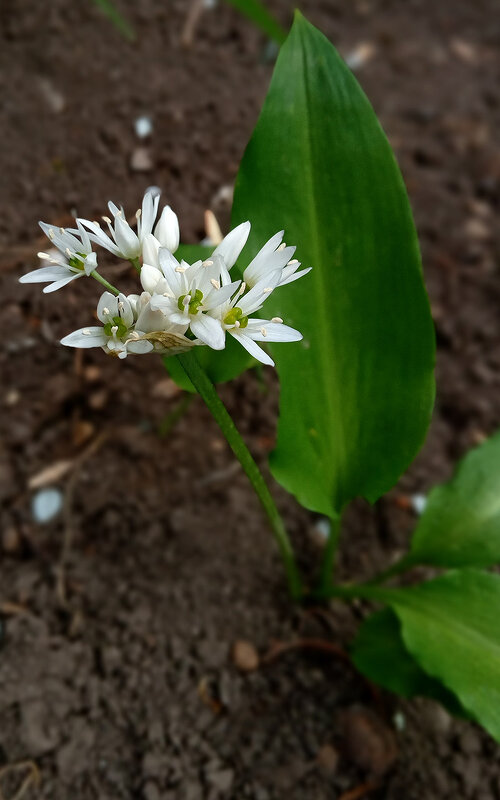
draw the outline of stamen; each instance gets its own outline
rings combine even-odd
[[[271,320],[271,322],[281,324],[283,323],[283,319],[279,317],[273,317]]]
[[[287,264],[287,266],[290,266],[299,263],[298,260],[299,259],[291,259]]]
[[[269,293],[273,291],[273,287],[267,287],[263,289],[263,293]]]
[[[38,258],[42,260],[46,260],[51,261],[51,256],[44,252],[38,252],[37,254]]]
[[[279,252],[285,249],[286,245],[286,243],[284,242],[282,242],[277,249],[277,252]]]
[[[112,224],[110,218],[106,216],[102,216],[103,221],[110,225]]]
[[[265,327],[261,327],[260,330],[260,331],[263,336],[263,337],[267,337],[267,331]]]
[[[220,287],[220,282],[215,279],[211,279],[211,281],[210,281],[213,287],[217,290],[218,290],[222,287]]]
[[[118,307],[119,311],[122,311],[124,307],[124,303],[121,301],[118,302]]]
[[[110,314],[110,310],[106,307],[103,308],[103,312],[105,315],[109,315]]]
[[[235,300],[237,299],[245,292],[246,288],[246,282],[243,281],[240,286],[236,295]]]
[[[50,228],[49,231],[49,237],[50,239],[54,239],[55,236],[54,232],[52,228]]]
[[[214,261],[209,259],[202,262],[202,266],[204,267],[208,267],[213,265]]]
[[[69,257],[67,258],[71,258],[72,255],[70,249],[68,247],[65,250],[65,254]]]
[[[62,227],[60,227],[59,230],[61,234],[64,234],[65,233],[65,229]]]
[[[175,271],[178,273],[183,273],[185,272],[187,268],[185,267],[179,266],[175,268]]]
[[[83,335],[91,335],[91,331],[87,328],[85,329],[83,329],[82,332]]]
[[[166,297],[167,298],[175,299],[175,294],[174,296],[171,292],[165,291],[162,296]]]
[[[141,209],[137,209],[135,216],[138,221],[141,216],[142,212],[142,210]]]

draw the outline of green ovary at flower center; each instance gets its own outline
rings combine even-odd
[[[248,317],[243,315],[241,308],[237,307],[233,307],[226,315],[223,320],[224,324],[228,326],[234,326],[238,327],[242,329],[246,328],[248,324]]]
[[[106,335],[111,338],[115,335],[116,337],[120,339],[125,336],[128,331],[127,327],[124,323],[121,317],[116,316],[112,318],[112,321],[107,322],[104,326],[104,331]],[[118,328],[114,334],[112,329],[115,327]]]
[[[180,311],[184,311],[187,306],[188,314],[197,314],[202,303],[203,299],[203,294],[200,289],[196,289],[195,293],[192,295],[183,295],[179,297],[178,302],[178,307]],[[190,297],[189,303],[187,304],[185,302],[185,297]]]
[[[75,269],[82,270],[84,269],[84,261],[86,258],[86,254],[82,253],[77,253],[77,254],[69,258],[68,261],[69,266]]]

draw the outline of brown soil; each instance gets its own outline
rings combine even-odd
[[[179,213],[185,242],[203,236],[203,210],[211,206],[228,222],[219,189],[231,184],[260,107],[272,68],[262,36],[224,3],[201,15],[190,49],[180,45],[188,4],[177,0],[120,4],[138,30],[137,45],[126,44],[90,2],[4,0],[1,10],[2,192],[0,281],[2,296],[0,491],[2,542],[0,600],[0,766],[33,760],[42,774],[39,788],[27,788],[24,798],[177,800],[338,798],[351,790],[381,800],[494,800],[500,797],[500,749],[475,726],[454,721],[431,701],[405,702],[373,691],[339,654],[303,648],[291,650],[247,673],[238,669],[231,654],[235,641],[246,639],[264,655],[273,642],[306,637],[347,644],[362,610],[334,605],[327,619],[290,608],[276,551],[253,494],[205,409],[196,399],[166,439],[157,435],[158,424],[180,399],[157,359],[106,360],[100,352],[74,354],[56,344],[61,335],[85,323],[96,292],[82,280],[52,297],[16,282],[18,274],[36,265],[37,219],[65,223],[73,207],[83,216],[100,215],[111,197],[133,213],[145,187],[156,182]],[[500,302],[498,213],[500,202],[500,18],[497,0],[358,0],[306,0],[301,8],[346,55],[365,42],[376,48],[358,74],[393,143],[405,175],[418,223],[438,338],[438,397],[434,421],[424,450],[397,489],[373,508],[358,502],[347,519],[341,565],[344,576],[365,577],[400,554],[414,521],[404,499],[446,478],[459,455],[498,426],[500,377]],[[275,377],[266,371],[263,385],[250,373],[222,391],[257,460],[264,464],[274,436],[277,393]],[[28,480],[61,459],[75,459],[72,471],[56,482],[66,493],[66,513],[45,527],[34,524]],[[273,488],[307,571],[319,556],[315,519],[277,487]],[[65,603],[56,589],[63,537],[72,532]],[[153,117],[153,137],[141,144],[134,135],[133,122],[144,111]],[[0,788],[9,800],[28,772],[0,771]],[[138,146],[146,148],[152,169],[134,172],[130,159]],[[286,23],[291,9],[286,0],[269,3]]]

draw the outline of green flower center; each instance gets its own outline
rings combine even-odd
[[[86,258],[86,254],[82,253],[78,253],[70,258],[69,258],[68,262],[69,266],[75,269],[82,270],[84,269],[84,262]]]
[[[112,318],[112,321],[107,322],[104,326],[104,331],[106,335],[111,338],[114,335],[120,339],[129,331],[127,327],[120,316],[116,316]],[[116,327],[117,329],[116,334],[113,334],[112,328]]]
[[[191,298],[187,306],[189,314],[197,314],[200,306],[203,300],[203,295],[202,290],[196,289],[194,295],[190,295]],[[178,307],[180,311],[184,311],[186,307],[184,300],[189,295],[181,295],[178,300]]]
[[[237,307],[233,307],[226,315],[223,320],[224,324],[230,326],[235,325],[237,321],[239,324],[239,328],[243,329],[247,327],[248,323],[248,317],[243,315],[241,308]]]

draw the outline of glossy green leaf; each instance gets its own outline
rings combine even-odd
[[[291,32],[281,50],[261,116],[244,156],[237,179],[233,212],[233,225],[250,218],[253,230],[245,253],[252,256],[272,234],[284,227],[287,244],[297,244],[297,258],[313,271],[295,283],[278,289],[269,298],[262,313],[279,316],[305,334],[303,343],[269,345],[280,375],[281,391],[278,443],[271,464],[274,476],[308,508],[333,516],[359,494],[373,501],[393,485],[421,447],[429,422],[434,396],[434,337],[427,295],[423,285],[417,239],[404,184],[386,138],[369,103],[352,74],[328,40],[297,12]]]
[[[254,360],[231,336],[227,336],[225,349],[221,351],[215,351],[206,346],[197,348],[196,354],[199,362],[204,368],[213,383],[220,383],[232,380],[254,364]],[[169,374],[180,388],[193,393],[196,391],[183,369],[175,356],[163,359]],[[207,259],[214,249],[201,245],[187,245],[181,244],[175,254],[178,260],[184,259],[187,263],[192,263],[200,259]]]
[[[268,36],[279,44],[283,43],[286,37],[286,32],[271,13],[268,10],[265,5],[258,0],[228,0],[226,1],[249,19]]]
[[[412,540],[411,555],[415,562],[447,567],[474,566],[489,566],[500,562],[500,432],[475,449],[463,459],[451,481],[434,489],[429,495],[427,507],[419,521]]]
[[[375,683],[401,696],[408,698],[419,696],[427,697],[437,700],[455,715],[465,716],[464,712],[456,698],[442,683],[426,674],[405,647],[401,634],[401,626],[397,616],[389,607],[373,614],[364,621],[359,630],[351,650],[352,659],[358,670]]]
[[[426,673],[441,682],[458,697],[463,707],[500,742],[500,576],[473,570],[463,570],[450,573],[412,588],[399,589],[379,589],[372,592],[393,608],[401,623],[402,636],[405,646]]]
[[[116,28],[128,41],[133,41],[137,38],[133,27],[118,9],[112,0],[93,0],[94,4],[104,13]]]

